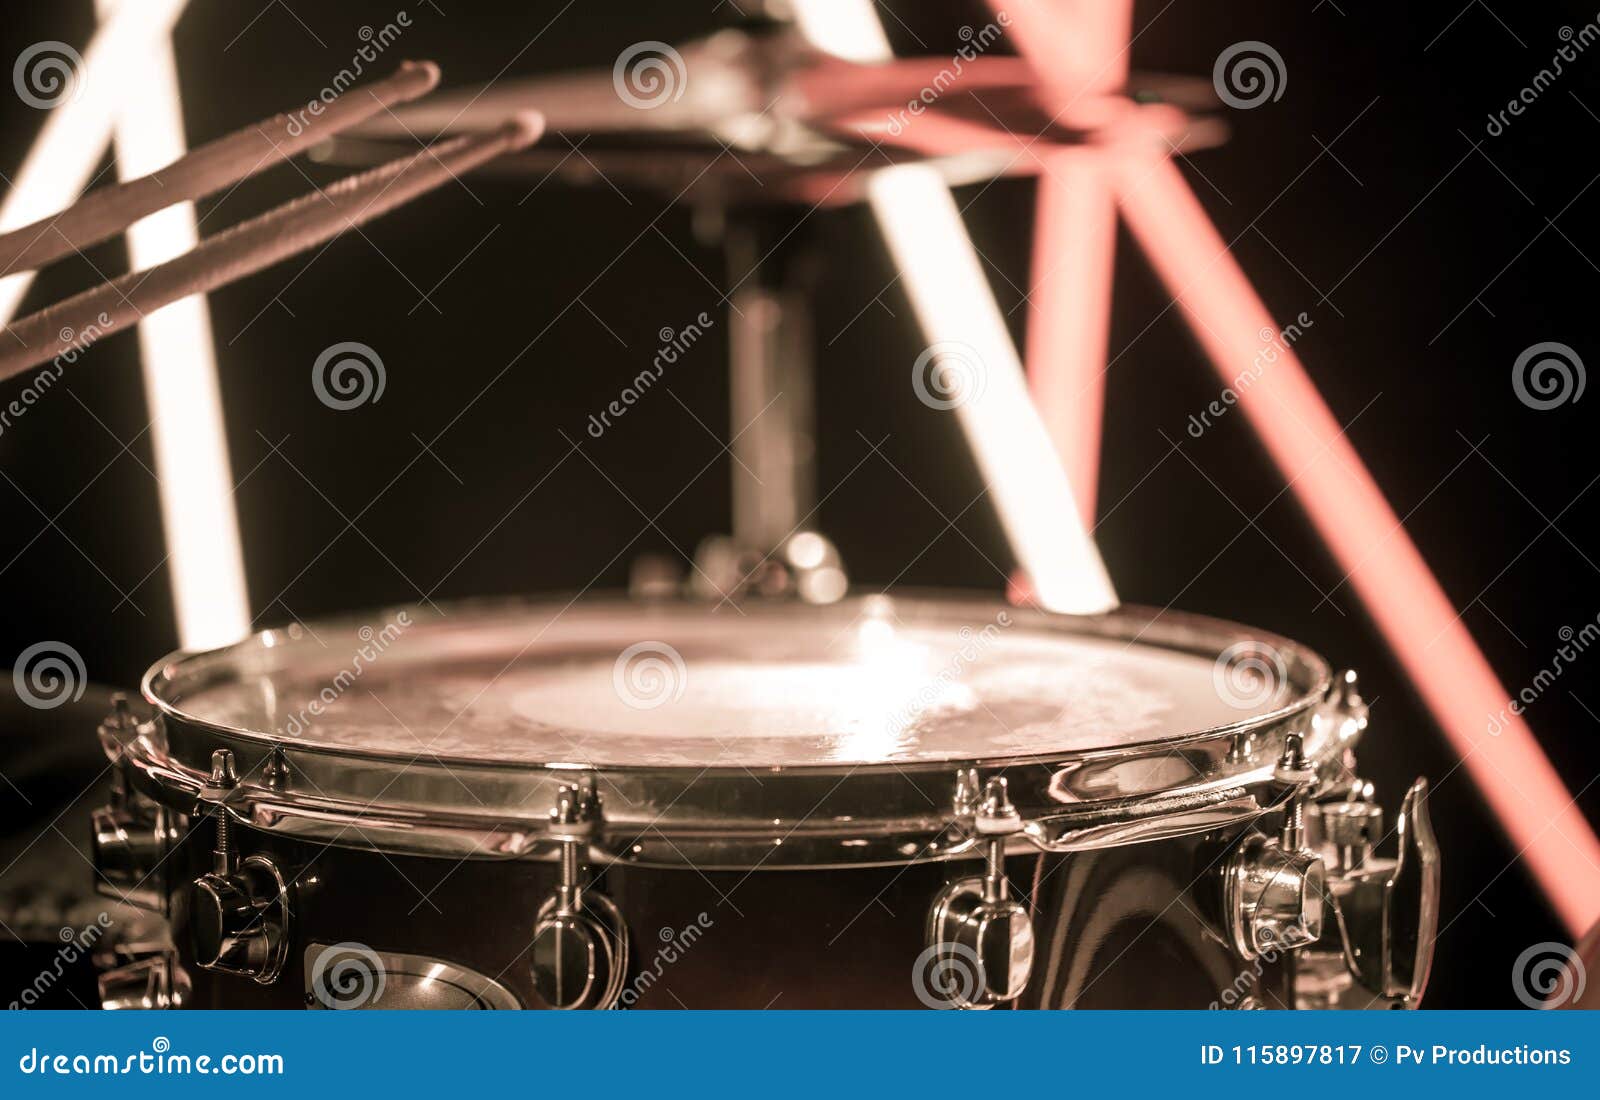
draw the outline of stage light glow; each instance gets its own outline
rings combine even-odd
[[[72,91],[42,113],[42,129],[0,203],[0,230],[18,228],[58,212],[78,199],[105,150],[115,116],[125,104],[128,90],[137,87],[139,68],[153,45],[164,42],[185,6],[187,0],[144,0],[125,5],[102,23],[82,56]],[[0,324],[10,322],[32,282],[33,272],[17,272],[0,276]]]
[[[1034,399],[1068,477],[1084,526],[1092,528],[1095,516],[1115,247],[1116,207],[1106,168],[1097,152],[1063,151],[1046,153],[1038,185],[1026,349],[1028,379]]]
[[[142,318],[138,332],[171,582],[180,642],[185,649],[211,648],[239,640],[250,633],[250,615],[220,399],[208,305],[203,294],[173,303]],[[147,175],[178,159],[186,152],[177,77],[170,39],[149,42],[139,71],[125,82],[114,126],[116,166],[122,180]],[[199,241],[194,206],[187,202],[168,207],[131,225],[126,234],[133,268],[146,269],[187,252]],[[107,28],[132,0],[97,0],[97,10]]]
[[[1292,350],[1284,347],[1277,362],[1251,386],[1239,390],[1239,403],[1437,721],[1552,904],[1574,935],[1582,935],[1600,915],[1600,842],[1522,717],[1509,713],[1510,697]],[[1123,163],[1119,195],[1130,226],[1218,371],[1228,382],[1260,352],[1260,333],[1279,329],[1173,161],[1130,156]]]
[[[1029,575],[1035,600],[1048,609],[1073,613],[1099,613],[1114,607],[1117,601],[1109,578],[1084,525],[1060,460],[1027,390],[1021,363],[946,184],[935,170],[909,164],[879,171],[867,183],[869,199],[929,345],[970,349],[970,361],[960,365],[972,377],[952,404],[1022,569]]]
[[[793,0],[793,10],[796,23],[804,37],[816,48],[842,59],[868,64],[892,59],[892,50],[870,0]]]
[[[929,344],[970,348],[974,361],[964,367],[976,373],[972,387],[952,404],[1021,568],[1030,576],[1034,599],[1047,609],[1073,613],[1101,613],[1118,602],[1107,572],[1081,518],[1081,512],[1042,420],[1027,391],[1021,361],[947,186],[935,168],[905,164],[874,173],[867,184],[868,197]],[[857,62],[891,61],[892,53],[870,0],[795,0],[797,23],[814,46]]]

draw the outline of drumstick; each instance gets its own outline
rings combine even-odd
[[[0,235],[0,274],[37,268],[108,239],[142,217],[177,203],[210,195],[396,105],[424,96],[438,84],[440,70],[433,62],[406,62],[391,76],[345,93],[326,105],[319,101],[297,111],[281,113],[197,148],[156,173],[93,191],[64,211]]]
[[[132,324],[148,313],[184,297],[213,290],[325,242],[392,209],[501,154],[522,148],[536,140],[544,128],[541,116],[526,111],[490,133],[449,140],[364,173],[348,177],[320,192],[306,195],[220,233],[176,259],[141,272],[131,272],[22,319],[10,327],[0,348],[0,383],[49,359],[73,362],[92,339]]]

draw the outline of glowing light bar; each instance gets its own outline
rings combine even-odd
[[[1020,360],[949,190],[935,169],[905,164],[875,173],[866,185],[870,203],[902,277],[926,340],[970,349],[977,362],[964,365],[977,373],[972,388],[953,405],[1021,567],[1031,578],[1033,597],[1047,609],[1075,613],[1099,613],[1117,605],[1116,595],[1039,413],[1028,394]],[[892,52],[870,0],[795,0],[798,27],[812,44],[838,56],[864,63],[892,60]]]
[[[138,330],[148,408],[180,644],[187,649],[211,648],[238,640],[250,633],[250,615],[219,393],[207,298],[197,295],[173,303],[144,317]],[[137,75],[125,83],[114,129],[117,168],[122,179],[144,176],[178,159],[186,151],[176,70],[170,39],[150,42]],[[148,268],[186,252],[199,241],[193,204],[182,202],[140,220],[126,230],[130,259],[134,269]],[[141,6],[137,0],[97,0],[97,10],[108,27],[122,9]]]
[[[876,172],[866,184],[871,206],[902,276],[918,320],[930,344],[970,348],[977,362],[965,365],[974,375],[967,394],[953,405],[1023,571],[1028,574],[1036,601],[1051,610],[1093,614],[1115,607],[1117,600],[1105,568],[1084,526],[1060,461],[1027,390],[1021,363],[961,221],[960,214],[940,174],[923,166],[905,165]]]
[[[1116,207],[1112,175],[1098,150],[1065,150],[1042,153],[1036,205],[1026,360],[1030,388],[1069,479],[1085,525],[1092,529],[1095,521],[1116,236]],[[1132,0],[1054,0],[989,0],[990,9],[1009,20],[1014,43],[1053,93],[1052,111],[1066,113],[1089,92],[1119,91],[1127,76]],[[1036,54],[1048,42],[1052,56]]]
[[[75,201],[84,189],[110,138],[113,121],[131,89],[137,89],[139,67],[154,44],[165,40],[185,6],[186,0],[142,0],[126,4],[102,23],[83,56],[72,92],[44,111],[41,131],[0,204],[0,229],[14,229],[58,212]],[[32,272],[0,276],[0,325],[10,321],[32,282]]]
[[[803,36],[816,48],[843,59],[861,63],[870,63],[891,60],[894,55],[871,0],[794,0],[793,7],[795,21]]]
[[[1276,364],[1240,396],[1241,406],[1418,690],[1561,918],[1579,936],[1600,917],[1600,843],[1524,720],[1508,713],[1510,698],[1292,350],[1284,350]],[[1229,381],[1259,352],[1259,332],[1278,328],[1174,163],[1167,159],[1129,158],[1122,165],[1121,203],[1130,226],[1220,374]]]
[[[1102,155],[1094,151],[1046,152],[1036,202],[1032,280],[1026,350],[1028,378],[1036,404],[1067,475],[1085,527],[1092,527],[1095,519],[1116,230],[1116,204]]]

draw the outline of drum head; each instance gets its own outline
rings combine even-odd
[[[820,608],[793,604],[645,605],[611,601],[503,608],[457,608],[425,619],[417,610],[370,617],[366,622],[286,628],[218,652],[174,658],[151,671],[146,691],[168,714],[191,722],[320,750],[489,764],[718,769],[845,767],[1073,755],[1181,740],[1307,704],[1326,672],[1318,659],[1288,642],[1220,624],[1172,617],[1132,631],[1122,619],[1065,619],[984,602],[892,600],[878,596]]]

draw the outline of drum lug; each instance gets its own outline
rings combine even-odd
[[[1376,857],[1373,849],[1382,832],[1382,812],[1373,800],[1371,784],[1356,782],[1349,800],[1313,806],[1312,829],[1331,868],[1327,891],[1335,919],[1321,942],[1305,956],[1306,966],[1297,980],[1296,999],[1307,1007],[1337,1007],[1354,982],[1366,991],[1368,1004],[1375,998],[1397,1007],[1416,1008],[1427,986],[1437,935],[1440,880],[1440,854],[1427,807],[1427,781],[1419,778],[1408,790],[1395,825],[1397,848],[1394,858]]]
[[[203,969],[250,978],[260,984],[272,984],[281,973],[288,949],[290,918],[287,882],[272,859],[257,854],[238,862],[231,838],[227,797],[239,785],[232,751],[220,748],[212,754],[212,773],[200,791],[201,803],[210,804],[217,828],[212,871],[194,880],[190,887],[188,921],[195,960]]]
[[[1286,737],[1284,753],[1274,774],[1277,781],[1292,788],[1284,809],[1284,823],[1277,839],[1253,833],[1240,842],[1224,869],[1224,907],[1231,944],[1243,959],[1254,960],[1268,954],[1305,947],[1322,938],[1326,874],[1323,858],[1306,846],[1304,831],[1305,803],[1315,776],[1304,755],[1302,736],[1292,733]]]
[[[134,791],[128,779],[126,761],[119,759],[113,769],[110,802],[91,813],[91,861],[96,872],[95,889],[100,895],[158,913],[165,910],[165,890],[161,864],[178,837],[173,816],[166,808]],[[118,743],[137,726],[124,695],[114,697],[114,710],[99,729],[102,743]]]
[[[561,874],[555,893],[545,900],[537,914],[530,953],[533,985],[541,999],[552,1009],[610,1009],[619,1002],[628,968],[628,940],[625,924],[615,903],[592,886],[585,855],[601,819],[599,800],[591,782],[583,786],[562,784],[551,817],[551,836],[558,844]]]
[[[920,992],[937,994],[955,1008],[984,1009],[1015,1000],[1023,993],[1031,975],[1035,937],[1031,919],[1025,907],[1009,897],[1004,862],[1007,839],[1022,830],[1023,821],[1008,797],[1006,780],[997,776],[986,783],[981,801],[971,807],[973,828],[985,844],[986,869],[983,876],[960,879],[946,886],[935,899],[928,918],[926,951],[916,970],[919,981],[924,973],[940,976],[940,989]],[[970,804],[975,776],[964,775],[958,779],[957,804]]]

